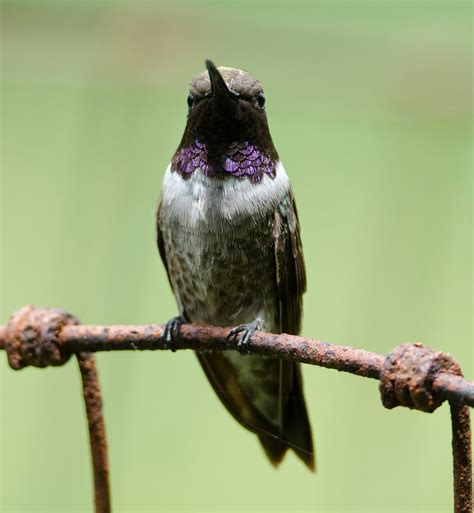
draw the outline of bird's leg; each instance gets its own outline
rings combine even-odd
[[[174,317],[168,321],[164,329],[162,337],[166,347],[170,348],[174,352],[177,350],[173,348],[173,345],[179,335],[179,331],[182,324],[183,324],[187,321],[182,314],[178,316]]]
[[[259,317],[252,322],[240,325],[230,330],[229,334],[226,336],[227,340],[232,340],[237,341],[237,346],[241,353],[246,353],[246,348],[248,345],[254,332],[257,330],[261,330],[263,326],[263,322]]]

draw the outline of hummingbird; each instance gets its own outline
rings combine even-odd
[[[260,82],[249,73],[239,69],[215,66],[212,61],[206,60],[206,70],[192,79],[187,100],[187,121],[181,141],[166,170],[156,217],[157,245],[178,305],[179,315],[168,322],[163,335],[170,344],[184,322],[236,327],[228,332],[241,351],[201,351],[196,353],[206,376],[223,405],[242,426],[257,436],[270,462],[276,467],[290,449],[314,472],[315,463],[311,430],[303,392],[300,363],[247,354],[245,349],[255,330],[293,334],[299,334],[302,317],[302,296],[306,289],[306,276],[297,210],[290,182],[272,141],[265,111],[265,96]]]

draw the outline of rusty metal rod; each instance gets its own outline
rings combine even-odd
[[[70,325],[65,324],[55,335],[55,341],[61,352],[74,353],[119,350],[176,350],[181,349],[204,350],[236,350],[235,342],[227,339],[229,328],[211,326],[185,325],[181,327],[179,335],[170,348],[162,338],[165,327],[158,325],[130,326],[124,325],[104,326]],[[379,354],[363,350],[290,335],[256,332],[245,349],[248,353],[291,360],[333,369],[379,380],[386,363],[385,357]],[[445,399],[449,399],[451,403],[453,438],[453,463],[455,502],[455,513],[472,513],[472,492],[469,411],[468,407],[463,405],[474,406],[474,383],[464,379],[459,375],[437,372],[431,384],[432,392]],[[4,349],[8,333],[6,327],[0,325],[0,349]],[[103,502],[103,493],[95,503],[102,502],[104,508],[110,508],[107,489],[107,499]],[[102,452],[103,463],[106,470],[106,453]],[[101,485],[96,481],[96,495]],[[100,464],[94,464],[94,469],[100,468]],[[108,509],[96,511],[108,513]]]
[[[283,334],[274,334],[263,332],[255,332],[246,348],[249,353],[293,360],[334,369],[377,379],[384,362],[384,356],[359,349],[327,343],[301,337]],[[67,351],[87,350],[91,351],[128,350],[165,350],[170,348],[163,339],[164,326],[158,325],[130,326],[121,325],[103,326],[65,326],[58,337]],[[230,328],[205,325],[194,325],[190,324],[181,326],[179,336],[172,345],[173,350],[187,349],[200,350],[224,350],[237,349],[235,341],[226,339]]]
[[[82,379],[84,401],[88,423],[90,446],[92,461],[94,479],[95,501],[95,513],[110,513],[111,511],[107,446],[105,431],[105,425],[102,410],[102,404],[99,380],[96,364],[95,355],[89,352],[81,352],[76,355]]]
[[[297,361],[333,369],[375,379],[379,379],[384,362],[384,356],[364,350],[286,334],[273,334],[262,332],[255,332],[247,347],[249,353]],[[58,335],[58,340],[65,349],[72,352],[88,351],[92,352],[118,350],[163,350],[170,349],[162,338],[164,326],[158,325],[114,325],[106,326],[84,325],[65,325]],[[226,339],[230,328],[190,324],[181,326],[179,337],[173,345],[173,350],[190,349],[197,350],[212,349],[221,350],[236,349],[235,343]],[[463,378],[449,374],[439,374],[433,382],[432,387],[434,392],[444,398],[474,407],[474,383]],[[0,349],[4,349],[6,334],[6,326],[0,326]]]
[[[440,373],[433,381],[432,386],[433,390],[440,395],[450,401],[458,402],[469,406],[474,407],[474,383],[465,379],[462,377],[450,374],[444,374]]]
[[[472,464],[470,414],[469,407],[461,405],[455,402],[450,402],[450,408],[452,428],[452,441],[454,485],[454,509],[455,513],[472,513],[473,502],[472,489]]]

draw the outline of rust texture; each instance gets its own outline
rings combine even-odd
[[[472,513],[472,464],[470,414],[469,407],[458,403],[453,398],[462,398],[462,392],[467,391],[460,367],[449,355],[441,352],[436,352],[418,343],[400,345],[386,357],[380,376],[380,389],[383,406],[390,409],[398,406],[402,406],[431,413],[441,405],[446,398],[450,399],[452,431],[453,473],[454,495],[454,513]],[[432,387],[438,379],[438,389]],[[472,386],[470,396],[472,400]]]
[[[64,344],[61,338],[62,330],[69,325],[78,325],[79,321],[76,317],[62,310],[46,308],[41,309],[28,305],[15,312],[11,317],[7,326],[0,328],[1,347],[6,350],[9,364],[12,369],[19,370],[27,366],[44,367],[62,365],[67,362],[72,353]],[[100,389],[94,354],[87,352],[78,352],[77,357],[82,379],[84,402],[88,421],[91,451],[94,477],[96,513],[110,513],[110,495],[109,490],[107,448]]]
[[[462,376],[458,376],[450,374],[439,374],[433,381],[432,385],[433,389],[450,401],[454,401],[474,407],[474,387],[472,382],[465,380]]]
[[[453,475],[455,509],[455,513],[471,513],[473,505],[472,486],[472,462],[471,439],[470,416],[469,407],[452,402],[450,404],[452,428]]]
[[[95,356],[89,352],[82,352],[77,354],[77,358],[82,380],[83,390],[83,394],[89,431],[89,436],[94,478],[95,498],[95,509],[96,513],[110,513],[111,509],[110,501],[108,460],[107,451],[107,446],[100,388]]]
[[[41,309],[28,305],[15,312],[11,317],[6,330],[2,330],[4,335],[4,343],[8,358],[9,364],[13,369],[18,370],[27,366],[45,367],[49,365],[56,366],[64,364],[70,358],[70,352],[64,350],[58,339],[61,329],[68,324],[79,324],[78,319],[66,312],[55,309]]]
[[[413,344],[402,344],[389,354],[385,360],[383,369],[380,376],[380,389],[383,406],[390,409],[399,406],[403,406],[431,413],[440,406],[445,399],[442,395],[435,393],[432,388],[433,379],[442,373],[461,377],[461,370],[458,364],[446,354],[441,352],[436,352],[418,343]]]
[[[453,436],[452,446],[453,450],[454,497],[455,513],[472,513],[472,475],[471,436],[469,420],[469,406],[474,407],[474,383],[464,379],[457,363],[445,353],[435,352],[419,344],[402,344],[386,357],[379,354],[363,350],[290,335],[256,332],[244,349],[247,353],[302,362],[379,380],[383,405],[388,408],[403,406],[431,413],[446,400],[450,400]],[[97,513],[106,513],[110,511],[107,452],[102,406],[94,352],[117,350],[176,350],[181,349],[204,350],[237,350],[235,341],[226,339],[230,328],[211,326],[183,325],[171,349],[163,339],[164,326],[156,325],[134,326],[121,325],[109,326],[95,326],[79,325],[77,319],[63,311],[51,309],[36,309],[28,305],[13,314],[7,326],[0,326],[0,349],[6,349],[10,367],[20,369],[28,365],[40,367],[64,364],[74,352],[77,356],[83,382],[84,397],[89,426],[91,449],[93,463]]]
[[[299,361],[377,379],[384,360],[383,356],[363,350],[290,335],[255,332],[246,348],[249,353]],[[164,326],[156,325],[132,326],[119,325],[105,326],[84,326],[66,326],[59,336],[64,349],[73,352],[85,350],[94,352],[116,350],[165,350],[170,349],[162,338]],[[211,349],[221,350],[236,349],[235,341],[226,339],[230,328],[200,325],[182,325],[179,336],[173,344],[173,350],[188,349],[198,350]]]

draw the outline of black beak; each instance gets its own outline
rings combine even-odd
[[[228,98],[237,99],[239,95],[230,90],[224,80],[222,76],[214,64],[211,60],[207,59],[205,62],[208,71],[211,84],[211,93],[213,97],[226,97]]]

